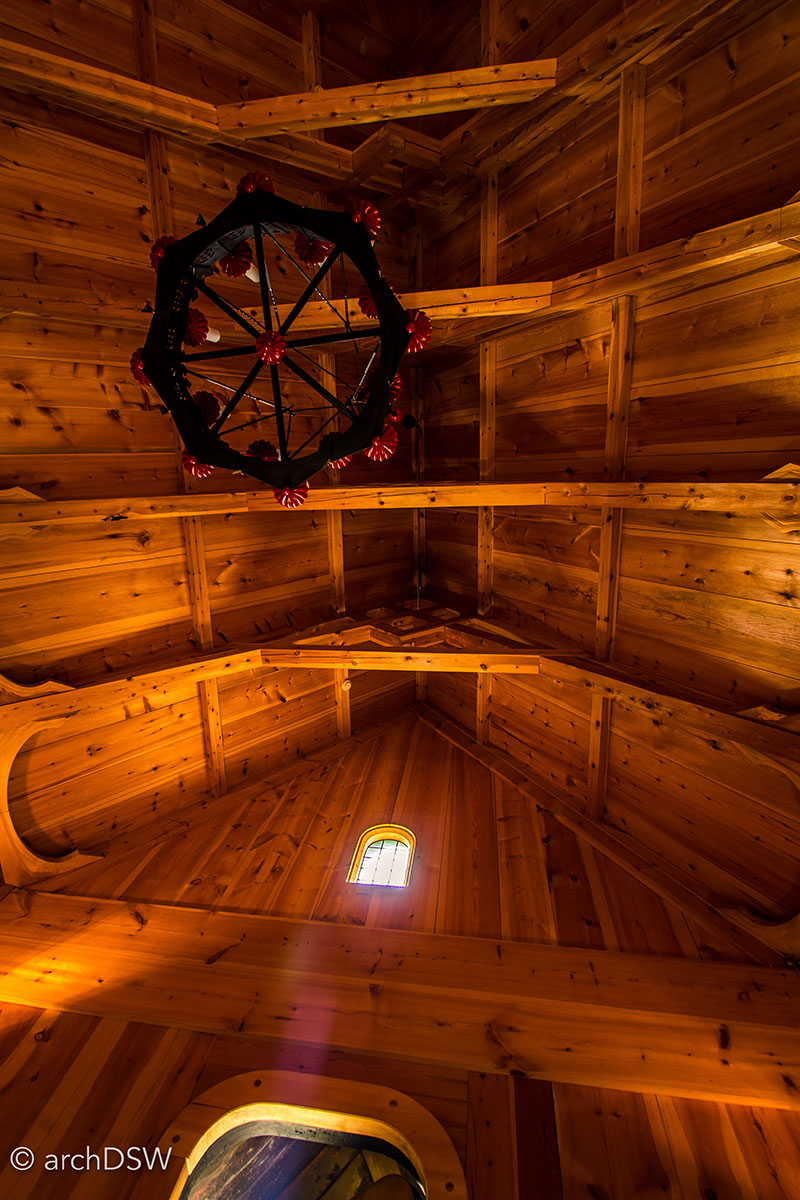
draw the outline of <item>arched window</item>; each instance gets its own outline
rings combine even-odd
[[[387,824],[370,828],[361,835],[347,876],[348,882],[365,885],[400,887],[408,885],[415,847],[415,837],[411,831],[401,826]]]

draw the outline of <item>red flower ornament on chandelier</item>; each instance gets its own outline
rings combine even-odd
[[[150,262],[154,270],[157,270],[160,262],[163,259],[165,250],[168,246],[175,243],[178,239],[173,236],[162,236],[152,245],[150,253]]]
[[[374,298],[369,290],[366,286],[359,290],[358,299],[358,305],[362,313],[369,319],[374,320],[378,320],[378,310]]]
[[[274,193],[274,186],[269,178],[264,172],[257,171],[253,171],[244,175],[240,180],[237,186],[237,194],[247,193],[252,194],[258,189]]]
[[[268,365],[276,365],[282,362],[286,352],[286,341],[279,332],[267,332],[259,337],[256,342],[256,352],[263,362]]]
[[[253,258],[251,246],[248,242],[242,242],[229,254],[220,259],[218,264],[222,272],[230,278],[240,278],[246,275],[253,265]]]
[[[199,408],[204,421],[208,427],[212,426],[219,417],[223,406],[220,398],[215,393],[208,391],[200,391],[195,394],[195,401]]]
[[[399,408],[394,408],[389,411],[386,419],[389,424],[396,425],[402,420],[403,414]]]
[[[190,307],[188,311],[184,339],[185,343],[191,346],[200,346],[207,340],[209,333],[209,322],[202,310]]]
[[[277,449],[271,442],[264,440],[259,440],[251,443],[247,450],[247,454],[252,457],[256,457],[263,461],[279,461],[280,457]]]
[[[188,451],[183,450],[181,456],[183,466],[186,472],[196,478],[203,479],[207,478],[214,472],[214,467],[200,462],[192,455]]]
[[[375,462],[383,462],[389,459],[397,449],[398,441],[398,434],[392,425],[387,424],[380,435],[376,435],[372,440],[371,446],[366,449],[365,455]]]
[[[371,202],[363,200],[356,200],[347,209],[354,222],[363,224],[372,240],[376,238],[380,228],[381,220],[379,211]]]
[[[295,253],[301,262],[309,266],[320,266],[330,254],[333,248],[332,244],[323,240],[308,237],[301,233],[296,236],[294,243]]]
[[[373,320],[378,319],[378,310],[373,296],[369,289],[365,286],[360,289],[358,296],[358,305],[364,315]],[[393,295],[397,295],[395,289],[389,285]]]
[[[145,373],[142,358],[142,347],[135,350],[130,360],[130,370],[132,375],[136,382],[143,386],[151,386],[150,382]]]
[[[273,493],[275,500],[285,508],[295,509],[301,507],[305,502],[307,498],[309,489],[308,484],[305,483],[296,488],[286,487],[279,489],[274,489]]]
[[[424,348],[430,340],[432,332],[432,324],[428,315],[423,310],[410,310],[407,314],[406,330],[411,336],[407,348],[409,352],[416,352]]]

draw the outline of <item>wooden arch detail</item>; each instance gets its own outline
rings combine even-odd
[[[30,738],[48,729],[60,726],[65,718],[29,719],[0,727],[0,870],[3,882],[18,887],[23,887],[97,860],[99,856],[72,851],[59,856],[50,857],[37,853],[23,841],[15,827],[9,805],[9,784],[11,769],[16,756]],[[0,702],[12,703],[74,689],[54,681],[32,686],[18,685],[0,675]]]
[[[468,1195],[462,1166],[447,1133],[431,1113],[408,1095],[381,1086],[289,1071],[267,1070],[237,1075],[211,1088],[192,1101],[166,1131],[159,1142],[164,1154],[170,1149],[169,1179],[173,1186],[168,1200],[178,1200],[191,1173],[208,1149],[227,1132],[254,1121],[317,1127],[321,1130],[381,1139],[399,1149],[415,1168],[426,1189],[427,1200],[467,1200]],[[133,1196],[138,1200],[145,1200],[150,1183],[144,1178]]]

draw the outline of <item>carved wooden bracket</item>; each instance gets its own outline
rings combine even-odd
[[[51,719],[29,719],[0,727],[0,869],[4,883],[23,887],[97,860],[99,856],[74,851],[55,857],[40,855],[29,847],[18,834],[10,812],[8,788],[12,765],[16,756],[29,739],[44,730],[60,726],[65,718]],[[17,684],[0,676],[0,704],[72,690],[67,685],[51,682],[29,687]]]

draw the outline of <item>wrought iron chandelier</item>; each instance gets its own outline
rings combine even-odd
[[[381,271],[372,245],[380,227],[380,214],[370,202],[356,201],[345,213],[307,208],[275,195],[269,178],[253,171],[240,180],[236,198],[211,221],[182,239],[163,237],[152,246],[151,262],[157,273],[155,309],[144,346],[133,353],[130,370],[140,384],[153,387],[173,417],[184,445],[183,464],[188,473],[205,478],[217,467],[247,474],[273,487],[276,500],[286,507],[299,507],[307,497],[309,477],[329,466],[343,469],[362,450],[375,462],[386,461],[398,446],[398,426],[416,424],[397,407],[401,386],[398,368],[404,353],[422,350],[431,336],[431,323],[425,312],[405,310]],[[250,308],[241,290],[245,281],[259,286],[259,304]],[[200,304],[212,305],[223,329],[214,328]],[[354,298],[362,317],[354,328]],[[334,303],[330,281],[341,290]],[[326,351],[327,367],[319,361],[319,351]]]

